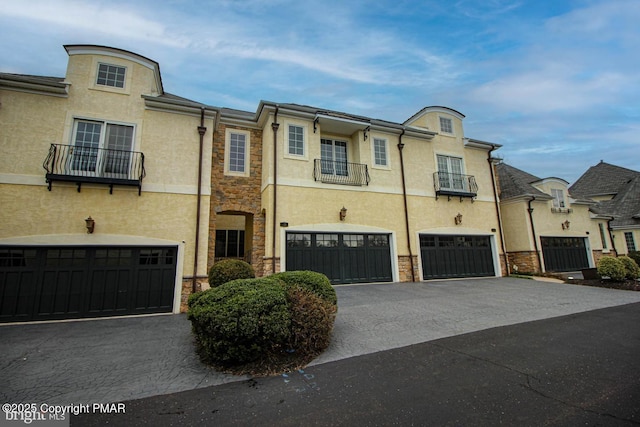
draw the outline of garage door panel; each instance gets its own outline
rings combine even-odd
[[[21,319],[31,317],[33,310],[33,302],[36,297],[36,274],[32,271],[5,271],[0,273],[0,296],[1,300],[0,309],[0,321],[4,318],[10,318]]]
[[[296,232],[287,234],[286,270],[311,270],[325,274],[333,284],[348,283],[361,283],[392,280],[389,239],[389,235],[383,234],[333,233],[313,233]],[[372,242],[377,245],[382,244],[381,248],[372,246]]]
[[[546,272],[574,271],[583,269],[589,267],[589,263],[585,238],[575,237],[541,237],[541,243]]]
[[[442,235],[420,235],[421,256],[422,260],[423,279],[494,276],[493,254],[490,243],[490,237],[486,236]]]
[[[56,248],[0,248],[0,322],[56,319],[164,312],[172,312],[176,269],[176,247],[149,248],[121,247],[76,248],[72,247]],[[139,287],[145,291],[138,293]],[[136,282],[143,279],[143,283]]]

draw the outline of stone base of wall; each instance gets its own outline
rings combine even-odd
[[[266,258],[263,258],[263,267],[262,274],[260,274],[256,269],[256,276],[258,277],[262,277],[270,275],[274,273],[272,267],[272,263],[273,258],[268,257],[264,257]],[[282,271],[280,265],[280,259],[278,256],[275,260],[275,267],[276,273]]]
[[[610,250],[610,252],[605,253],[601,250],[593,250],[592,252],[594,260],[596,266],[601,258],[606,256],[613,257],[617,257],[616,251],[612,250]]]
[[[521,251],[519,252],[508,252],[508,257],[511,270],[510,272],[515,274],[520,273],[540,273],[541,271],[537,256],[535,251]]]
[[[398,279],[400,282],[404,282],[419,281],[420,279],[418,258],[415,254],[413,257],[413,269],[414,275],[412,278],[411,271],[411,257],[407,255],[399,256],[398,257],[399,276]]]
[[[507,267],[506,258],[504,254],[500,255],[499,256],[499,261],[500,265],[501,275],[503,277],[507,276],[509,273],[507,270]]]
[[[181,293],[180,312],[184,313],[188,310],[187,303],[188,299],[192,292],[193,282],[192,278],[182,278],[182,285]],[[196,292],[200,291],[205,290],[210,288],[208,281],[208,276],[202,277],[196,277]]]

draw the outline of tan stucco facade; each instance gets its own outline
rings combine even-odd
[[[0,213],[0,244],[35,243],[40,245],[63,244],[114,245],[152,244],[161,242],[177,246],[179,263],[177,267],[174,311],[179,311],[183,279],[189,281],[194,274],[201,280],[206,276],[207,259],[212,135],[215,114],[211,109],[204,113],[204,126],[208,128],[203,138],[203,152],[199,243],[198,248],[198,270],[194,272],[198,184],[199,138],[198,128],[201,124],[201,109],[190,105],[164,102],[160,97],[154,104],[147,100],[162,94],[158,65],[152,61],[129,52],[93,46],[72,46],[68,48],[69,59],[65,82],[67,94],[50,94],[36,88],[0,85],[0,148],[0,202],[4,207]],[[114,185],[112,191],[108,185],[97,183],[83,183],[80,188],[73,182],[53,182],[48,192],[43,163],[52,144],[73,145],[75,122],[85,120],[133,127],[133,150],[144,154],[145,175],[139,196],[138,188]],[[123,89],[96,85],[96,73],[100,62],[124,67],[127,72]],[[95,232],[87,236],[84,219],[90,216],[95,220]]]
[[[554,178],[548,178],[534,184],[535,188],[550,196],[546,199],[538,198],[534,200],[529,196],[519,197],[501,201],[500,206],[505,238],[506,249],[510,256],[511,271],[542,272],[546,271],[542,248],[541,238],[548,237],[569,237],[585,239],[589,267],[595,267],[600,256],[611,254],[611,240],[607,230],[607,222],[592,215],[589,210],[590,204],[583,202],[579,203],[569,196],[566,181]],[[564,203],[562,208],[554,208],[553,201],[551,197],[552,190],[562,190],[564,197]],[[604,231],[604,242],[600,230],[600,223]]]
[[[414,260],[415,280],[421,280],[419,233],[481,235],[490,236],[494,252],[496,276],[502,274],[502,251],[491,170],[488,159],[491,146],[467,144],[463,132],[461,114],[448,114],[454,125],[454,135],[441,135],[436,132],[425,132],[427,125],[431,128],[437,124],[442,111],[426,111],[412,123],[413,132],[397,128],[380,126],[365,128],[352,123],[347,124],[322,117],[314,123],[314,116],[279,109],[276,137],[277,202],[275,219],[272,214],[274,202],[274,160],[273,111],[263,118],[263,164],[262,205],[266,215],[266,259],[271,260],[274,255],[277,263],[284,270],[286,254],[285,232],[303,231],[316,232],[355,232],[390,233],[392,237],[391,249],[394,280],[412,280],[411,272],[400,271],[404,259],[408,259],[410,250]],[[342,185],[323,182],[314,179],[314,160],[321,158],[321,138],[346,142],[348,161],[366,165],[370,179],[368,185]],[[436,199],[433,173],[437,171],[437,155],[452,156],[462,159],[465,174],[474,176],[479,187],[475,198],[465,198],[441,196]],[[304,134],[304,153],[292,156],[288,151],[288,125],[302,127]],[[374,162],[374,139],[385,140],[388,165],[379,166]],[[406,227],[402,169],[398,145],[401,141],[403,146],[404,175],[409,233]],[[346,218],[340,220],[340,209],[347,208]],[[272,230],[275,223],[275,250]],[[458,214],[463,220],[456,224]]]

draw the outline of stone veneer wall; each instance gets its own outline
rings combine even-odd
[[[398,255],[399,279],[400,282],[411,282],[413,279],[411,275],[411,258],[407,255]],[[413,255],[415,282],[420,281],[419,262],[417,255]]]
[[[522,251],[518,252],[509,252],[508,255],[509,262],[511,269],[511,273],[540,273],[541,271],[537,256],[535,251]],[[517,271],[513,268],[517,265]]]
[[[222,213],[236,215],[243,215],[247,218],[245,231],[250,237],[251,247],[244,250],[251,250],[250,257],[250,263],[258,276],[264,275],[265,235],[265,219],[261,212],[262,153],[262,130],[227,125],[220,123],[214,134],[213,144],[211,185],[212,189],[210,211],[208,269],[213,265],[215,253],[216,216]],[[250,173],[250,177],[226,176],[224,172],[224,155],[226,131],[229,128],[250,132]]]
[[[594,260],[596,266],[601,258],[605,256],[616,257],[617,257],[616,251],[612,250],[608,253],[603,253],[603,251],[601,250],[594,250],[592,251]]]

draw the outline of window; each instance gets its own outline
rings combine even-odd
[[[119,88],[124,88],[125,76],[126,67],[117,66],[106,64],[98,64],[98,73],[96,83],[99,85],[114,87]]]
[[[336,234],[317,234],[316,237],[316,247],[337,247],[338,245],[338,235]]]
[[[461,158],[447,156],[441,155],[437,155],[438,174],[440,189],[456,190],[461,191],[465,191],[465,183],[463,175],[463,163]]]
[[[631,232],[625,232],[624,234],[628,252],[635,251],[636,251],[635,241],[634,240],[633,233]]]
[[[302,126],[288,125],[289,135],[288,154],[296,156],[304,156],[304,129]]]
[[[561,189],[551,189],[551,194],[553,198],[553,207],[556,208],[565,208],[565,204],[563,190]]]
[[[311,234],[307,233],[287,233],[287,247],[293,248],[297,248],[310,247],[311,245]]]
[[[453,130],[452,119],[443,117],[439,117],[440,125],[441,132],[449,134],[453,134]]]
[[[373,142],[374,158],[374,165],[379,166],[388,166],[387,149],[387,141],[384,139],[374,138]]]
[[[115,124],[101,121],[76,120],[74,127],[73,144],[74,148],[70,157],[69,167],[73,173],[86,176],[121,178],[128,178],[130,171],[130,166],[132,154],[134,127],[130,125]]]
[[[348,176],[347,167],[347,143],[344,141],[337,141],[326,139],[321,139],[321,153],[322,173],[324,174]]]
[[[226,133],[225,154],[225,174],[230,175],[249,176],[249,132],[243,131],[239,131],[228,129]]]
[[[607,243],[605,235],[605,231],[603,223],[599,223],[599,228],[602,245],[603,249],[607,249]]]
[[[224,257],[240,258],[244,258],[244,248],[245,230],[216,230],[215,253],[215,258],[226,258]]]

